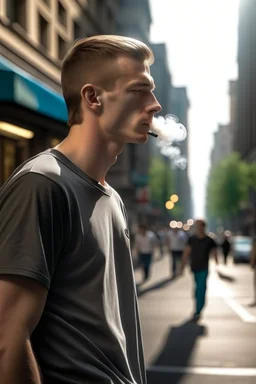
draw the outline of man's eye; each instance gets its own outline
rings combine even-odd
[[[142,89],[135,89],[132,91],[137,92],[142,92]]]

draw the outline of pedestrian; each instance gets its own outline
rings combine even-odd
[[[248,305],[251,307],[256,307],[256,239],[254,239],[253,248],[251,253],[250,264],[253,270],[253,291],[254,297],[253,302]]]
[[[231,245],[229,240],[228,236],[224,234],[224,237],[222,242],[221,245],[224,261],[225,266],[227,263],[227,259],[230,252]]]
[[[208,272],[209,268],[209,259],[211,254],[213,254],[215,259],[216,264],[218,264],[217,245],[215,241],[210,237],[206,233],[206,222],[203,220],[196,220],[195,225],[195,234],[189,238],[182,257],[182,263],[181,272],[183,272],[185,265],[190,257],[191,272],[192,271],[194,277],[195,287],[195,308],[194,313],[192,319],[197,322],[201,317],[201,313],[205,305]]]
[[[49,149],[33,157],[20,166],[3,186],[0,191],[0,369],[1,383],[52,384],[90,384],[94,383],[125,384],[145,384],[146,380],[135,284],[130,251],[129,233],[124,205],[119,195],[105,180],[106,175],[127,143],[146,143],[153,115],[161,109],[153,93],[154,84],[149,67],[153,60],[152,50],[140,41],[122,36],[101,35],[77,40],[72,46],[63,61],[61,76],[62,88],[67,107],[70,130],[65,140],[53,149]]]
[[[180,229],[176,227],[168,231],[166,237],[166,242],[169,252],[171,263],[171,273],[172,277],[175,277],[180,269],[181,262],[181,258],[186,244],[187,238],[183,230]]]
[[[150,276],[151,272],[151,267],[153,255],[155,249],[158,241],[156,236],[153,231],[148,230],[146,225],[142,224],[140,224],[138,233],[136,233],[135,238],[135,249],[137,253],[138,257],[139,265],[142,268],[143,272],[143,280],[144,282],[148,280]]]

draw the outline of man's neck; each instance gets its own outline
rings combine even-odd
[[[197,237],[200,238],[205,238],[206,237],[206,233],[200,233],[202,234],[197,234]]]
[[[67,138],[56,147],[55,148],[64,154],[71,161],[90,177],[104,185],[106,175],[109,169],[116,161],[118,156],[124,148],[116,143],[108,142],[100,137],[95,128],[95,130],[80,125],[72,127]]]

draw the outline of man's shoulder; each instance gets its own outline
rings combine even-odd
[[[55,157],[47,150],[36,155],[30,158],[20,165],[13,174],[10,179],[11,180],[26,174],[39,174],[51,178],[56,179],[61,176],[61,165],[59,160]]]
[[[216,242],[211,236],[207,235],[206,237],[208,242],[213,243],[211,244],[216,244]]]

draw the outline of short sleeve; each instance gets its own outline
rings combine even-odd
[[[44,175],[33,173],[29,173],[19,177],[15,180],[11,180],[1,191],[0,196],[0,274],[9,274],[20,275],[36,279],[49,289],[51,281],[56,265],[68,239],[68,205],[66,195],[60,186]]]
[[[217,245],[215,241],[211,238],[211,249],[217,248]]]
[[[195,237],[191,236],[190,236],[187,241],[187,245],[192,246],[193,244],[193,238]]]

